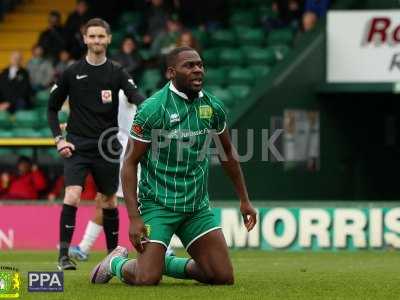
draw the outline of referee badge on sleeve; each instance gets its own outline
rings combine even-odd
[[[109,103],[113,102],[112,101],[112,91],[110,90],[102,90],[101,93],[101,97],[102,101],[104,104]]]

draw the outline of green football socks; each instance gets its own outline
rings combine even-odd
[[[129,259],[121,256],[115,256],[111,261],[111,273],[122,281],[124,281],[122,275],[122,268],[125,263],[129,261]]]
[[[165,268],[164,275],[175,278],[182,279],[188,279],[188,277],[185,270],[186,266],[190,259],[186,258],[181,258],[174,256],[166,256],[165,259]]]

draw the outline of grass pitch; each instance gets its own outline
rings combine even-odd
[[[97,262],[104,257],[104,253],[92,253],[88,262],[79,263],[77,271],[64,272],[64,293],[27,293],[27,271],[55,271],[56,252],[0,252],[0,265],[18,267],[22,278],[21,299],[116,299],[120,300],[127,299],[155,299],[159,300],[170,299],[286,299],[400,299],[400,265],[399,254],[395,252],[351,252],[321,253],[303,252],[299,253],[289,252],[267,252],[255,250],[233,250],[231,254],[235,271],[235,286],[208,286],[189,280],[177,280],[164,277],[161,284],[156,287],[141,287],[127,286],[114,278],[109,284],[101,285],[91,285],[88,280],[90,271]]]

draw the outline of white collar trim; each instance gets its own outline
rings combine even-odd
[[[173,84],[171,80],[169,87],[169,89],[181,97],[187,100],[189,100],[188,96],[184,93],[179,91]],[[203,92],[201,90],[198,94],[199,99],[200,98],[204,96]]]
[[[104,61],[101,62],[97,64],[94,64],[89,61],[88,56],[85,57],[87,63],[93,66],[98,66],[102,65],[107,61],[107,57],[104,58]]]

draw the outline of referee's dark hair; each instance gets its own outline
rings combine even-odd
[[[172,50],[167,54],[166,59],[167,68],[170,67],[172,67],[176,65],[176,59],[178,55],[182,52],[187,51],[196,51],[196,50],[192,48],[187,46],[182,46],[184,47],[178,47]]]
[[[85,24],[83,32],[84,32],[85,36],[89,27],[101,27],[105,29],[107,34],[110,35],[111,33],[111,29],[109,24],[104,20],[100,18],[92,18]]]

